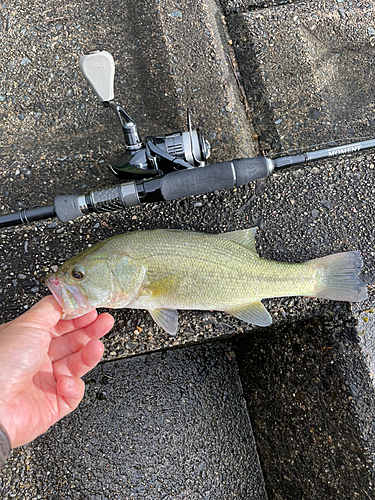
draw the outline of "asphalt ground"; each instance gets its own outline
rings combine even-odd
[[[374,409],[374,242],[372,192],[374,167],[372,151],[356,156],[347,156],[297,171],[272,177],[255,203],[255,218],[261,218],[269,244],[261,248],[265,255],[278,259],[289,258],[291,246],[300,252],[330,248],[329,254],[341,247],[360,249],[364,258],[363,280],[370,286],[368,304],[353,305],[345,320],[338,309],[326,310],[321,317],[323,323],[317,325],[316,320],[278,327],[272,333],[272,344],[256,331],[239,344],[241,372],[269,496],[277,498],[373,498],[374,464],[373,435]],[[357,137],[374,137],[374,105],[371,78],[374,56],[374,13],[372,2],[271,2],[230,2],[223,2],[228,29],[242,76],[242,83],[250,103],[261,150],[269,154],[294,153],[310,150],[307,146],[316,144],[321,148],[353,141]],[[294,310],[296,301],[288,299],[288,303]]]
[[[213,161],[221,156],[233,156],[240,151],[244,156],[254,152],[249,124],[243,107],[240,103],[240,94],[232,68],[226,54],[228,43],[220,19],[221,12],[214,2],[197,2],[183,3],[178,7],[172,2],[131,1],[109,2],[91,0],[87,3],[35,2],[13,2],[2,4],[3,42],[2,71],[0,94],[4,109],[2,128],[2,147],[16,148],[17,144],[29,141],[34,145],[36,135],[39,143],[49,143],[58,131],[58,141],[64,143],[78,136],[85,138],[91,132],[111,150],[122,147],[121,133],[112,115],[101,108],[78,69],[79,57],[93,50],[104,49],[112,54],[116,62],[115,97],[137,123],[143,135],[160,135],[186,129],[186,109],[191,111],[193,124],[204,129],[214,148]]]
[[[374,498],[374,389],[358,339],[355,321],[342,323],[314,318],[316,319],[271,327],[267,332],[256,331],[249,335],[244,334],[236,340],[234,350],[247,403],[269,498],[298,499],[357,499]]]
[[[172,132],[185,127],[185,110],[187,106],[213,146],[212,162],[250,155],[259,146],[270,155],[289,148],[302,148],[336,138],[373,133],[373,104],[369,76],[373,62],[373,12],[368,2],[350,6],[347,2],[300,2],[272,7],[239,2],[223,4],[224,19],[215,4],[123,3],[94,2],[70,5],[15,2],[2,5],[4,47],[0,97],[4,109],[1,142],[1,208],[4,212],[38,204],[51,203],[57,193],[80,193],[113,185],[115,181],[106,166],[110,155],[121,147],[121,133],[109,110],[101,109],[78,71],[79,56],[97,47],[113,53],[117,65],[116,98],[137,122],[144,135]],[[347,488],[347,498],[371,498],[372,481],[373,363],[374,249],[374,162],[372,152],[337,157],[296,171],[273,175],[265,182],[184,200],[132,209],[122,213],[86,217],[68,224],[52,221],[1,232],[1,321],[12,319],[48,292],[42,283],[44,276],[76,252],[104,238],[130,230],[160,227],[187,229],[215,233],[258,226],[257,245],[261,256],[289,262],[302,261],[340,251],[360,250],[364,258],[363,279],[369,286],[369,301],[358,306],[304,298],[266,300],[277,331],[297,321],[309,325],[317,319],[325,332],[336,331],[335,344],[321,345],[344,352],[332,377],[356,389],[337,391],[338,407],[346,411],[346,396],[352,406],[342,421],[353,431],[340,434],[340,421],[333,417],[335,432],[323,434],[323,440],[338,436],[349,450],[342,462],[349,471],[356,455],[366,464],[353,491]],[[172,338],[155,326],[146,312],[116,311],[116,326],[106,341],[105,360],[110,363],[133,355],[240,334],[260,340],[252,345],[253,357],[270,351],[272,358],[283,360],[285,345],[282,334],[272,337],[222,313],[181,312],[178,335]],[[286,479],[277,483],[264,457],[271,456],[279,428],[276,419],[258,426],[257,408],[248,401],[269,498],[283,498]],[[267,394],[284,403],[284,422],[291,422],[295,411],[280,375],[280,398],[266,380]],[[346,490],[335,480],[344,474],[339,468],[333,481],[324,467],[318,479],[326,488],[326,497]],[[24,490],[17,487],[18,469],[29,465],[16,451],[11,479],[13,490],[21,499]],[[308,385],[311,371],[297,352],[300,365],[299,380]],[[285,440],[286,468],[293,468],[293,439]],[[20,452],[32,457],[37,446],[44,446],[44,437]],[[314,498],[306,485],[297,490],[295,498]],[[309,451],[324,463],[325,449],[311,446]],[[328,397],[327,409],[317,421],[327,420],[331,401]],[[303,435],[301,422],[293,423],[296,435]],[[310,364],[319,363],[313,348],[309,355]],[[330,71],[340,76],[326,85]],[[72,415],[77,430],[82,424],[79,416]],[[296,468],[297,473],[308,475],[308,468]],[[293,81],[297,65],[302,76]],[[45,467],[42,456],[38,466]],[[258,407],[269,411],[268,404]],[[341,97],[331,105],[336,94]],[[346,341],[347,330],[352,343]]]
[[[80,193],[113,185],[117,182],[107,167],[108,161],[122,146],[121,132],[114,116],[102,109],[78,71],[79,56],[93,49],[104,48],[112,53],[116,61],[115,95],[117,100],[137,122],[142,135],[163,134],[186,129],[186,107],[190,109],[194,126],[200,125],[213,147],[212,161],[224,160],[240,151],[242,156],[252,155],[254,151],[251,132],[232,68],[224,52],[225,38],[218,45],[220,13],[216,6],[196,3],[193,8],[147,2],[72,4],[18,3],[2,5],[3,23],[3,59],[0,97],[3,107],[1,134],[2,212],[52,203],[54,196],[63,193]],[[87,392],[80,409],[28,446],[15,451],[0,475],[1,498],[220,498],[224,487],[234,497],[265,498],[264,485],[236,365],[223,346],[201,347],[194,351],[173,352],[128,360],[121,358],[179,344],[182,339],[169,337],[156,330],[150,319],[119,315],[117,326],[106,341],[106,365],[102,365],[86,378]],[[150,206],[128,212],[82,219],[67,225],[54,221],[2,231],[2,254],[1,320],[7,321],[19,314],[48,292],[43,283],[44,275],[80,248],[116,233],[144,227],[174,227],[190,218],[190,211],[201,213],[199,202],[189,200],[180,205]],[[192,344],[205,337],[191,316],[192,327],[186,336]],[[226,419],[233,413],[232,424]]]

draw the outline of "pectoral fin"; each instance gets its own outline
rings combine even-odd
[[[230,314],[246,322],[259,326],[268,326],[272,323],[272,319],[270,315],[263,305],[260,301],[256,301],[249,304],[234,307],[225,311]]]
[[[163,295],[167,292],[171,294],[174,286],[178,284],[178,275],[168,275],[168,276],[152,282],[148,284],[145,288],[152,298],[156,299]]]
[[[173,309],[168,309],[156,308],[148,311],[156,323],[168,333],[174,336],[177,332],[178,324],[178,314],[177,310]]]

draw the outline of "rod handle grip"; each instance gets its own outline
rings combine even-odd
[[[274,166],[272,160],[262,156],[257,157],[237,159],[230,161],[174,172],[165,175],[161,180],[161,193],[164,200],[171,200],[212,192],[217,190],[234,188],[267,177],[273,170]]]

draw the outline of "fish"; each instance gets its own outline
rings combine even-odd
[[[98,308],[130,308],[147,310],[158,325],[171,335],[176,335],[178,328],[178,310],[200,310],[223,311],[253,325],[265,327],[272,323],[272,318],[261,301],[267,298],[293,296],[306,296],[341,301],[359,302],[367,299],[367,288],[358,276],[362,267],[361,252],[351,251],[330,255],[301,263],[278,262],[261,258],[256,251],[256,227],[220,234],[209,234],[183,230],[163,229],[136,231],[112,237],[87,248],[61,265],[56,272],[47,276],[45,283],[63,310],[62,319],[73,319]]]

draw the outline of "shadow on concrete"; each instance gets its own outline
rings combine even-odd
[[[372,464],[370,458],[374,456],[373,440],[375,392],[358,344],[358,339],[353,324],[337,327],[317,320],[308,322],[299,322],[275,328],[253,331],[251,335],[241,337],[235,344],[241,379],[252,423],[269,499],[363,499],[374,498]]]

